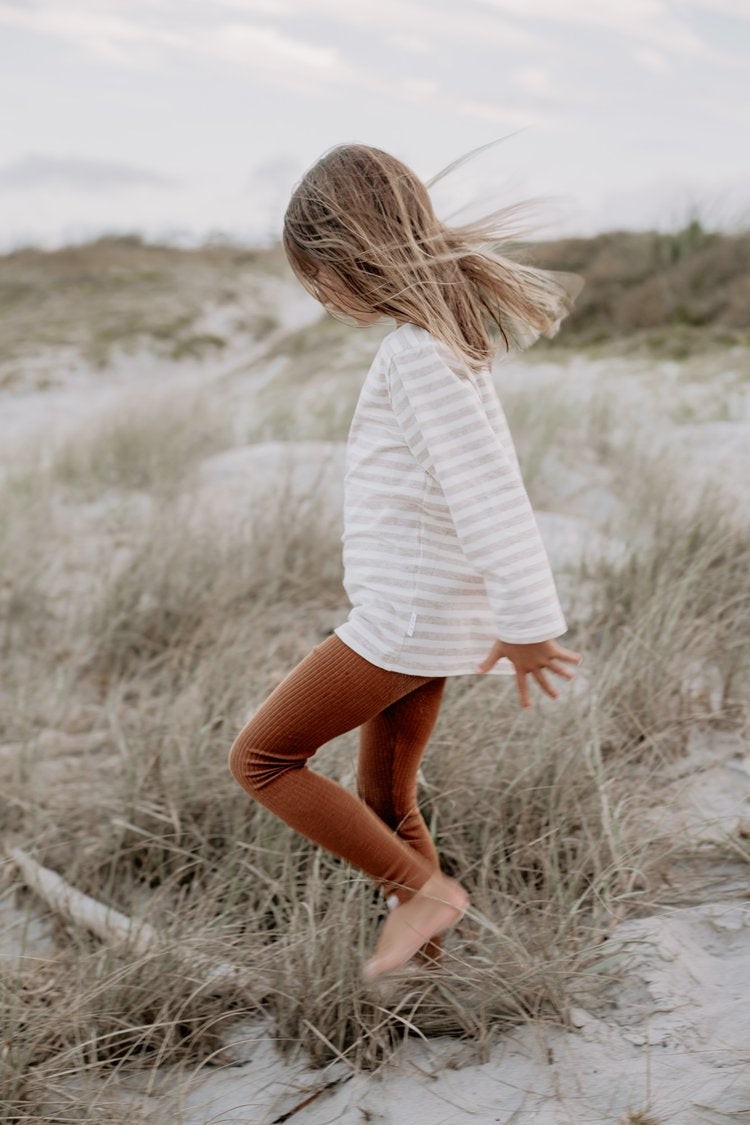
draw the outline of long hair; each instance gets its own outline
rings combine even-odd
[[[417,324],[442,341],[474,371],[491,363],[503,339],[506,352],[527,347],[542,335],[553,338],[585,282],[577,273],[539,269],[503,255],[503,244],[534,227],[518,224],[528,201],[498,208],[470,222],[449,226],[436,217],[428,189],[480,149],[473,150],[449,165],[424,184],[407,165],[383,150],[361,144],[340,144],[326,151],[295,186],[284,216],[282,244],[293,273],[309,293],[321,300],[315,277],[322,265],[366,309]]]

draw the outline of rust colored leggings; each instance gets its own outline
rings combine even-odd
[[[416,802],[418,765],[438,715],[446,677],[427,677],[386,670],[361,657],[333,633],[310,651],[281,681],[237,735],[229,753],[229,769],[242,788],[298,832],[367,873],[386,895],[394,894],[405,902],[440,865],[436,849]],[[308,767],[308,761],[324,743],[359,726],[357,795]]]

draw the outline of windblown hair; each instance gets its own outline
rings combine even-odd
[[[462,225],[448,226],[437,218],[427,189],[479,149],[454,161],[425,184],[402,161],[380,149],[360,144],[340,144],[326,151],[295,186],[284,217],[282,243],[291,268],[306,290],[321,300],[315,277],[321,265],[366,309],[417,324],[442,341],[474,371],[491,363],[503,338],[506,352],[527,347],[542,335],[553,338],[585,282],[578,274],[535,268],[501,254],[504,243],[531,228],[512,224],[526,206],[523,202],[500,208]]]

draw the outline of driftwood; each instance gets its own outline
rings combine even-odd
[[[49,906],[75,925],[84,927],[115,948],[127,946],[138,954],[152,953],[168,947],[168,939],[158,930],[149,924],[130,917],[75,889],[54,871],[39,864],[20,848],[9,848],[7,853],[17,866],[26,884],[38,894]],[[207,985],[227,985],[256,995],[264,990],[264,982],[255,968],[251,972],[225,961],[215,962],[178,946],[172,946],[171,951],[176,960],[184,963],[186,971],[192,976],[199,974]]]

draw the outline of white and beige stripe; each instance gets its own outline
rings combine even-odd
[[[419,326],[404,324],[383,339],[362,387],[349,431],[344,486],[343,540],[344,584],[353,607],[346,622],[334,629],[341,639],[374,664],[395,670],[434,676],[474,672],[496,638],[523,644],[557,637],[567,630],[547,556],[523,481],[513,441],[489,368],[473,376],[445,345]],[[512,662],[502,658],[490,672],[514,675]]]

